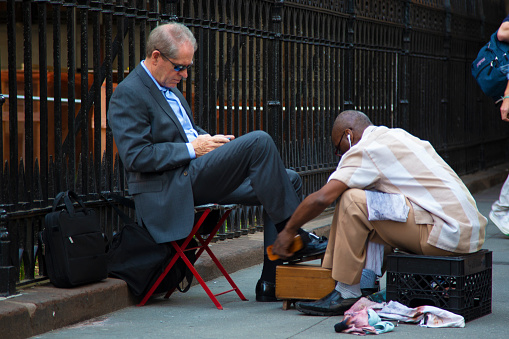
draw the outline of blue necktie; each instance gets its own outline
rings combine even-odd
[[[193,141],[198,135],[197,131],[193,127],[192,123],[181,104],[178,98],[169,88],[162,87],[162,92],[168,103],[178,118],[188,138],[189,142]]]

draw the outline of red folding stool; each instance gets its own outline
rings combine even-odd
[[[210,242],[216,234],[219,229],[236,205],[228,205],[208,204],[195,207],[195,213],[203,212],[190,233],[181,245],[178,245],[177,241],[172,241],[171,244],[177,252],[173,257],[165,269],[138,305],[143,306],[152,295],[167,274],[179,258],[183,260],[217,308],[221,310],[223,309],[216,297],[217,296],[234,291],[237,293],[241,300],[247,301],[247,300],[231,278],[217,258],[208,246]],[[193,250],[198,249],[196,256],[197,260],[205,250],[207,252],[215,264],[230,284],[232,289],[219,293],[213,294],[187,257],[184,252],[187,250]],[[223,210],[223,214],[209,235],[204,239],[199,232],[200,228],[212,210],[217,210],[219,209]],[[197,239],[199,243],[198,247],[187,248],[193,236]],[[165,298],[168,298],[174,292],[175,288],[166,293]]]

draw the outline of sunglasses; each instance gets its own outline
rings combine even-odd
[[[335,148],[335,155],[339,157],[341,157],[344,153],[345,152],[341,152],[340,147],[342,140],[345,135],[347,130],[349,129],[349,130],[353,131],[353,128],[346,128],[341,137],[339,142]],[[351,148],[351,143],[350,146]]]
[[[343,154],[340,149],[340,145],[342,141],[343,137],[344,136],[346,131],[344,132],[343,133],[337,146],[335,149],[335,155],[339,157],[341,157]]]
[[[192,67],[193,63],[192,63],[188,65],[181,65],[173,63],[173,62],[160,51],[157,49],[156,49],[160,54],[163,58],[170,62],[173,66],[173,69],[177,72],[190,69]]]

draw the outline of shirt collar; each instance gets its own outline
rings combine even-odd
[[[373,125],[369,125],[371,126],[366,127],[361,138],[361,139],[364,138],[368,138],[369,134],[375,130],[377,126]]]
[[[161,86],[155,79],[151,73],[148,69],[145,64],[145,60],[142,60],[141,63],[141,65],[143,68],[147,73],[159,90],[164,93],[165,91],[170,90],[169,88]]]

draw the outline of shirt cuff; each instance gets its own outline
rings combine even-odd
[[[186,145],[188,149],[189,154],[191,158],[191,159],[195,159],[196,158],[196,154],[194,148],[191,143],[186,143]]]

